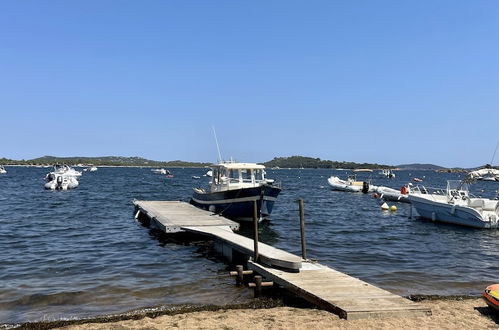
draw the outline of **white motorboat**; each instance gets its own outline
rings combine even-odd
[[[54,165],[54,170],[46,175],[45,180],[46,182],[44,186],[45,189],[56,190],[66,190],[76,188],[79,184],[77,177],[81,175],[81,172],[76,171],[68,166],[66,165]]]
[[[421,217],[437,221],[478,228],[497,228],[499,219],[499,200],[493,200],[485,198],[477,198],[472,196],[469,192],[467,183],[461,181],[449,180],[445,191],[431,191],[423,187],[417,187],[412,189],[408,197],[414,208]]]
[[[401,202],[410,203],[408,196],[410,189],[410,185],[413,185],[411,184],[407,185],[405,185],[399,190],[398,190],[391,188],[382,186],[378,186],[376,190],[376,192],[379,196],[379,198],[390,201]]]
[[[0,174],[6,174],[7,172],[3,166],[1,164],[0,166]]]
[[[95,166],[91,166],[91,167],[86,168],[82,171],[87,171],[91,172],[96,171],[99,169]]]
[[[390,178],[395,178],[395,175],[391,169],[382,169],[379,173],[379,174],[381,177]]]
[[[163,168],[159,169],[153,169],[151,170],[152,172],[164,175],[168,175],[171,174],[169,171]]]
[[[498,170],[494,168],[483,168],[481,169],[469,172],[468,175],[471,178],[476,180],[489,181],[499,181],[499,170]]]
[[[56,164],[58,165],[54,165],[54,170],[53,172],[57,174],[63,174],[67,176],[78,177],[82,176],[82,172],[77,171],[69,166],[65,164],[59,165],[61,164]]]
[[[201,188],[195,188],[190,203],[196,206],[238,221],[252,221],[254,214],[254,203],[256,200],[257,210],[257,214],[260,220],[270,215],[277,197],[281,190],[280,185],[274,183],[274,180],[267,179],[265,176],[265,166],[254,163],[221,162],[213,166],[211,188],[208,192]]]
[[[376,186],[372,186],[369,181],[357,181],[355,176],[352,175],[347,178],[347,180],[343,180],[335,176],[331,176],[328,180],[328,184],[331,186],[332,190],[351,192],[361,192],[366,193],[371,191],[375,191]]]

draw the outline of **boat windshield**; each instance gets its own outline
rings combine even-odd
[[[453,197],[455,198],[460,197],[464,198],[468,196],[468,184],[458,180],[448,180],[447,183],[447,196]]]

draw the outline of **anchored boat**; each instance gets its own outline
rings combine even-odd
[[[420,216],[431,220],[478,228],[497,228],[499,219],[499,200],[493,200],[485,198],[475,198],[469,192],[467,183],[456,180],[448,180],[446,190],[440,190],[432,191],[421,186],[418,186],[412,189],[409,195],[409,200]]]
[[[4,167],[0,165],[0,174],[6,174],[7,172]]]
[[[379,195],[379,197],[385,200],[391,201],[400,202],[410,203],[408,196],[408,195],[410,191],[410,185],[413,185],[411,184],[407,185],[405,185],[399,190],[397,190],[392,188],[381,186],[377,187],[376,191]]]
[[[380,177],[389,178],[395,178],[395,175],[391,169],[382,169],[379,173]]]
[[[46,182],[44,186],[45,189],[56,190],[64,190],[76,188],[79,184],[77,177],[81,176],[81,172],[79,172],[66,165],[55,165],[54,170],[46,175],[45,180]]]
[[[210,191],[206,191],[201,188],[195,188],[190,203],[200,208],[208,210],[234,220],[245,221],[252,221],[254,212],[253,205],[255,200],[257,203],[257,215],[260,220],[270,215],[277,197],[281,190],[280,185],[275,184],[274,180],[265,178],[265,166],[253,163],[222,162],[213,166]]]
[[[357,181],[355,175],[350,175],[347,180],[343,180],[338,177],[332,176],[328,179],[328,183],[331,187],[332,190],[344,191],[349,192],[361,192],[366,193],[372,191],[374,191],[377,187],[371,185],[369,181]]]

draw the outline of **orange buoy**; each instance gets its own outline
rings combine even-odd
[[[494,284],[489,286],[483,291],[482,296],[485,301],[488,305],[490,307],[496,311],[499,312],[499,284]]]
[[[379,196],[377,193],[374,193],[373,196],[376,200]]]

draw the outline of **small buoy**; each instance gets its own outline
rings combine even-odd
[[[390,208],[391,211],[394,212],[398,209],[397,208],[395,205],[392,205]]]
[[[388,204],[385,202],[381,205],[381,209],[384,210],[388,210],[389,208]]]
[[[374,193],[373,196],[376,200],[379,196],[377,193]]]

